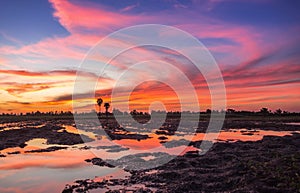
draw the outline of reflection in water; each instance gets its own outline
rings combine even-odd
[[[61,126],[65,128],[57,131],[59,132],[63,132],[65,131],[70,133],[79,134],[85,135],[93,139],[97,139],[94,133],[90,132],[87,132],[82,130],[78,130],[76,127],[68,125],[63,125]]]
[[[286,123],[286,125],[300,125],[300,122],[289,122],[291,123]]]
[[[142,153],[150,149],[155,149],[155,152],[164,152],[170,154],[183,154],[188,151],[195,150],[198,148],[192,147],[185,148],[180,146],[168,148],[161,144],[162,141],[167,142],[174,140],[180,140],[190,138],[194,141],[203,140],[205,133],[198,133],[195,135],[181,133],[181,135],[171,136],[158,135],[154,133],[146,133],[150,138],[138,141],[133,139],[114,140],[114,144],[122,147],[106,147],[109,140],[104,136],[97,136],[96,132],[78,130],[74,127],[69,125],[61,125],[65,127],[57,132],[64,132],[84,134],[96,140],[85,144],[73,145],[59,145],[68,148],[66,149],[51,152],[31,153],[25,153],[31,150],[45,149],[50,147],[59,146],[54,144],[48,145],[46,139],[42,138],[34,138],[26,142],[27,146],[23,148],[18,147],[3,149],[0,153],[7,156],[0,159],[0,193],[17,192],[59,192],[64,188],[66,184],[71,184],[77,179],[83,179],[87,178],[96,180],[100,180],[106,175],[114,172],[118,178],[125,176],[126,172],[117,168],[114,169],[105,167],[94,166],[90,163],[86,163],[85,159],[95,158],[95,154],[103,159],[117,159],[126,155]],[[261,140],[263,136],[270,135],[280,136],[291,135],[292,131],[266,131],[258,129],[254,130],[240,129],[232,129],[225,131],[221,131],[216,141],[252,141]],[[28,123],[30,127],[39,128],[45,124],[31,124],[28,122],[22,122],[20,123],[8,123],[0,125],[0,131],[12,129],[20,129]],[[216,134],[212,133],[207,133],[207,139],[213,140]],[[147,161],[156,158],[150,155],[141,158]],[[8,152],[20,151],[20,154],[16,155],[8,154]],[[300,123],[288,123],[297,125]]]
[[[26,168],[19,170],[0,171],[0,180],[1,178],[0,187],[0,192],[3,193],[20,192],[24,193],[41,192],[46,193],[61,192],[64,188],[66,184],[70,184],[76,179],[86,178],[103,177],[109,174],[112,175],[112,173],[120,173],[116,177],[120,177],[124,176],[122,170],[103,167],[94,166],[85,164],[79,167],[70,168],[66,167],[62,168],[48,168],[42,167]],[[6,177],[1,175],[6,174]]]
[[[240,141],[255,141],[260,140],[265,136],[271,135],[274,136],[281,136],[290,135],[294,132],[290,131],[281,131],[263,130],[255,129],[257,130],[238,129],[231,129],[227,131],[221,131],[216,141],[233,141],[231,142]],[[203,139],[204,135],[203,133],[197,133],[193,140],[194,141]],[[213,134],[208,133],[207,135],[212,137],[209,137],[209,139],[213,140],[213,136]]]
[[[35,123],[31,121],[22,121],[20,122],[5,123],[1,123],[0,126],[0,132],[2,131],[18,129],[21,129],[25,127],[36,128],[40,128],[46,125],[46,123],[42,123],[36,122]]]
[[[54,146],[61,147],[67,147],[66,145],[52,144],[47,144],[47,139],[43,138],[35,138],[30,140],[25,143],[27,145],[23,148],[19,147],[7,148],[1,151],[3,153],[15,152],[17,151],[21,153],[26,153],[28,151],[43,149],[51,147],[56,147]]]
[[[0,170],[19,169],[30,167],[38,167],[59,168],[63,168],[76,167],[85,164],[84,159],[85,157],[90,158],[94,156],[91,152],[87,151],[75,150],[60,150],[58,151],[50,152],[36,153],[13,155],[5,157],[5,159],[1,159],[0,164]]]
[[[43,138],[36,138],[32,139],[25,143],[29,146],[41,148],[45,148],[48,147],[47,143],[47,139]]]

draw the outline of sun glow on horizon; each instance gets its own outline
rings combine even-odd
[[[176,27],[193,35],[205,45],[213,55],[221,69],[226,89],[227,99],[227,107],[239,110],[257,110],[266,106],[270,109],[275,110],[279,108],[292,112],[300,112],[300,84],[299,45],[300,39],[298,35],[300,29],[294,8],[290,6],[288,12],[281,11],[284,2],[273,2],[271,6],[266,6],[271,2],[239,2],[239,9],[253,8],[265,11],[257,13],[257,17],[250,17],[232,7],[232,2],[206,1],[201,4],[191,1],[184,2],[185,6],[178,6],[174,1],[146,2],[140,2],[139,6],[130,6],[128,2],[110,4],[105,2],[90,2],[50,0],[47,2],[36,2],[37,9],[32,11],[20,8],[19,12],[13,13],[1,6],[3,21],[0,25],[0,98],[0,113],[23,113],[35,111],[72,111],[74,85],[78,67],[84,59],[89,50],[107,35],[122,28],[145,23],[159,23]],[[107,102],[116,101],[120,104],[124,104],[125,96],[130,96],[130,110],[137,110],[147,112],[154,101],[161,101],[167,111],[181,111],[181,106],[175,92],[169,86],[155,82],[146,82],[137,86],[130,94],[127,88],[136,80],[148,77],[147,73],[154,73],[156,77],[163,78],[177,85],[181,85],[178,77],[174,75],[161,65],[154,62],[147,67],[137,67],[130,72],[128,76],[133,78],[118,89],[125,92],[112,100],[111,92],[114,84],[119,76],[119,72],[133,62],[141,59],[162,60],[177,67],[188,77],[195,89],[198,96],[198,102],[201,112],[211,108],[211,96],[206,82],[201,73],[193,68],[186,59],[173,50],[148,46],[131,49],[111,61],[107,68],[107,73],[100,77],[95,71],[79,72],[87,83],[97,81],[94,97],[87,95],[91,90],[83,85],[78,100],[82,111],[97,110],[96,99],[100,97]],[[109,55],[109,51],[95,55],[93,59],[96,65],[103,66]],[[130,42],[114,39],[111,44],[119,48],[127,46]],[[194,101],[182,105],[196,111],[193,107]],[[154,107],[158,109],[164,109],[159,105]]]

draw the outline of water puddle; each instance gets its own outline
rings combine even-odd
[[[202,140],[204,139],[212,141],[227,141],[233,142],[238,141],[256,141],[260,140],[265,136],[280,136],[291,135],[296,131],[279,131],[265,130],[257,129],[253,130],[245,129],[230,129],[227,131],[221,131],[218,136],[218,134],[214,133],[207,133],[205,138],[205,134],[201,133],[198,133],[194,136],[193,141]],[[215,140],[214,139],[217,135],[217,139]]]
[[[23,121],[21,122],[5,123],[0,124],[0,132],[3,131],[10,130],[21,129],[26,127],[29,128],[40,128],[46,125],[45,123],[33,123],[32,121],[24,122]]]
[[[288,123],[284,123],[287,125],[291,125],[300,126],[300,122],[292,122]]]
[[[79,130],[75,127],[70,125],[62,125],[63,129],[58,130],[57,132],[67,132],[77,134],[85,135],[92,139],[96,140],[97,138],[97,136],[92,132],[82,131],[84,130]]]
[[[72,184],[74,181],[74,179],[91,179],[102,176],[104,177],[109,174],[119,171],[121,169],[115,169],[103,167],[94,166],[86,164],[81,166],[73,167],[50,168],[46,167],[35,167],[19,169],[5,171],[1,170],[0,173],[0,192],[5,193],[20,192],[25,193],[40,192],[47,193],[60,192],[64,189],[66,184]]]
[[[119,179],[129,174],[117,168],[111,168],[94,166],[90,163],[86,163],[84,159],[90,159],[97,156],[103,159],[118,159],[124,156],[142,153],[149,149],[153,152],[162,152],[170,154],[183,154],[188,151],[198,150],[191,146],[187,147],[183,146],[166,147],[162,143],[188,139],[192,139],[192,141],[207,140],[218,142],[253,141],[261,140],[265,136],[271,135],[274,136],[281,136],[290,135],[296,131],[278,131],[255,129],[231,129],[217,133],[196,133],[195,135],[182,133],[176,136],[160,135],[154,133],[146,133],[150,138],[143,140],[130,139],[114,140],[114,146],[108,146],[112,142],[105,136],[97,136],[97,134],[91,131],[87,131],[77,130],[74,126],[65,124],[58,132],[67,132],[77,134],[83,134],[95,140],[91,142],[77,145],[65,145],[47,144],[46,138],[34,138],[26,142],[25,148],[18,147],[1,150],[0,154],[7,156],[0,158],[0,193],[17,192],[50,192],[60,192],[64,189],[66,184],[72,185],[76,179],[91,179],[95,182],[103,180],[108,174]],[[0,125],[0,132],[6,130],[19,129],[23,127],[33,127],[38,128],[44,126],[44,124],[32,124],[26,125],[26,121],[21,123],[6,123]],[[48,152],[27,152],[42,149],[50,148],[52,147],[66,147],[66,149],[61,149]],[[139,188],[143,188],[143,185],[134,185],[125,189],[131,191]],[[148,155],[141,158],[147,161],[155,159],[155,156]],[[95,189],[88,192],[100,192],[103,190]],[[109,187],[112,190],[121,188],[117,186]],[[286,123],[293,125],[300,125],[300,123]]]

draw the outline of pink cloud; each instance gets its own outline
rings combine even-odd
[[[139,3],[131,5],[124,7],[122,10],[121,8],[121,12],[126,12],[131,10],[139,6]]]
[[[78,34],[70,35],[71,36],[61,38],[61,37],[48,38],[34,44],[27,45],[22,47],[6,46],[0,47],[1,53],[6,54],[29,57],[33,62],[38,59],[42,61],[53,60],[72,59],[81,60],[84,56],[87,49],[97,42],[99,41],[100,37],[95,36],[91,35],[87,36],[83,36]]]
[[[33,57],[33,62],[42,57],[49,58],[55,61],[68,58],[71,59],[81,60],[84,56],[88,49],[94,45],[102,38],[104,34],[118,28],[128,26],[142,22],[160,23],[162,17],[166,23],[173,23],[173,15],[169,13],[160,13],[156,16],[146,15],[130,15],[122,13],[114,12],[105,7],[90,3],[86,5],[72,3],[68,1],[50,0],[50,2],[55,10],[54,15],[65,28],[72,33],[66,37],[57,37],[45,39],[37,43],[20,47],[6,46],[0,48],[1,53],[6,53],[31,57]],[[185,24],[188,16],[178,16],[177,23],[176,25],[181,28],[190,32],[200,38],[224,38],[231,39],[239,44],[241,46],[231,47],[231,52],[236,52],[239,57],[242,57],[253,54],[257,56],[260,51],[256,43],[257,36],[255,36],[253,31],[243,28],[225,24],[212,25],[213,21],[198,14],[201,22]],[[212,49],[224,52],[224,46],[220,45],[212,48]],[[94,33],[85,33],[79,29],[91,29]],[[118,46],[120,43],[115,42]],[[99,35],[91,35],[97,33]]]
[[[139,20],[139,17],[130,15],[120,14],[110,11],[106,8],[98,5],[88,6],[71,3],[69,1],[53,0],[49,0],[55,10],[54,15],[65,28],[72,32],[76,31],[80,28],[89,29],[109,29],[114,26],[125,26],[135,21]]]
[[[295,85],[300,84],[297,78],[299,70],[297,63],[294,66],[292,61],[279,62],[271,65],[262,66],[258,65],[260,59],[267,56],[271,52],[285,44],[287,45],[291,43],[282,40],[285,38],[280,36],[278,42],[266,44],[263,39],[272,35],[268,34],[247,26],[239,26],[211,19],[204,16],[198,13],[194,14],[179,15],[171,12],[158,12],[157,15],[138,14],[134,15],[125,12],[136,7],[136,5],[129,6],[118,12],[105,7],[90,3],[86,4],[76,3],[69,1],[49,0],[54,9],[54,15],[63,27],[69,31],[70,35],[63,37],[49,37],[31,45],[4,46],[0,47],[0,53],[4,55],[14,55],[21,58],[27,58],[18,60],[27,64],[31,68],[35,68],[35,65],[45,65],[47,69],[52,67],[46,65],[49,63],[63,66],[65,61],[69,59],[77,61],[79,63],[73,62],[76,67],[84,57],[87,51],[93,46],[102,38],[110,32],[117,29],[140,23],[163,23],[173,25],[189,32],[193,35],[200,39],[210,38],[215,39],[226,39],[234,44],[218,44],[207,47],[214,53],[221,53],[226,55],[219,59],[229,95],[230,104],[233,105],[248,103],[255,103],[260,99],[263,101],[268,101],[271,95],[279,97],[275,101],[281,101],[281,94],[271,89],[272,86],[293,85],[285,89],[286,93],[291,93],[291,98],[295,101],[295,96],[299,96],[299,92],[295,91]],[[175,59],[178,55],[172,51],[160,49],[156,52],[142,48],[135,48],[132,52],[128,52],[117,61],[113,61],[111,64],[120,69],[128,67],[124,62],[131,58],[135,61],[151,59],[161,59],[165,58],[168,62],[171,62],[190,77],[197,88],[202,92],[207,88],[202,76],[188,65],[185,66]],[[24,70],[5,70],[1,69],[0,74],[14,76],[12,75],[31,77],[73,76],[77,75],[75,71],[64,71],[36,72]],[[111,44],[120,47],[127,46],[131,42],[124,42],[120,40],[112,40]],[[0,65],[6,67],[11,67],[10,61],[5,58],[0,58]],[[101,62],[108,60],[107,55],[96,55],[94,59]],[[27,89],[47,89],[47,87],[36,85],[29,85]],[[140,70],[136,75],[143,76],[149,72]],[[22,91],[19,84],[16,86],[12,92]],[[250,88],[251,94],[246,90],[240,90],[244,87]],[[153,70],[159,71],[159,66],[154,65]],[[172,81],[177,81],[173,76],[167,77]],[[263,93],[260,89],[266,90],[267,86],[269,93]],[[257,97],[253,92],[264,96]],[[212,1],[213,4],[220,1]],[[86,76],[94,76],[90,74]]]
[[[0,66],[10,66],[8,65],[7,64],[7,60],[3,58],[0,58]]]
[[[210,38],[219,39],[217,38],[227,39],[231,41],[237,45],[231,46],[227,46],[227,48],[230,47],[230,50],[225,50],[223,44],[213,47],[214,51],[226,53],[232,56],[235,56],[235,61],[240,61],[251,58],[260,56],[264,51],[262,50],[260,42],[261,34],[257,33],[254,29],[226,24],[218,22],[217,24],[201,23],[203,24],[179,24],[178,27],[187,31],[201,39]]]

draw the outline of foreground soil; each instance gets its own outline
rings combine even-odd
[[[65,131],[59,132],[64,127],[59,126],[55,123],[48,123],[38,128],[32,127],[30,126],[20,127],[20,129],[5,130],[0,132],[0,151],[7,148],[18,147],[25,148],[23,147],[27,146],[26,142],[32,139],[37,138],[43,138],[47,139],[47,144],[70,145],[79,144],[92,141],[88,136],[71,133]],[[52,148],[44,150],[40,150],[45,152],[61,149],[56,147],[57,148]],[[0,156],[1,158],[1,153]]]
[[[272,136],[265,136],[262,140],[254,142],[216,143],[213,146],[205,155],[199,155],[198,151],[187,152],[185,155],[177,157],[166,164],[151,170],[135,171],[129,171],[132,175],[124,179],[106,179],[95,181],[92,179],[78,180],[72,185],[67,185],[63,192],[88,192],[89,190],[101,188],[105,192],[162,192],[179,192],[262,192],[273,192],[271,193],[289,192],[293,193],[300,192],[300,134],[295,133],[291,136],[278,137]],[[107,166],[103,160],[98,157],[93,160],[87,160],[96,165]]]

